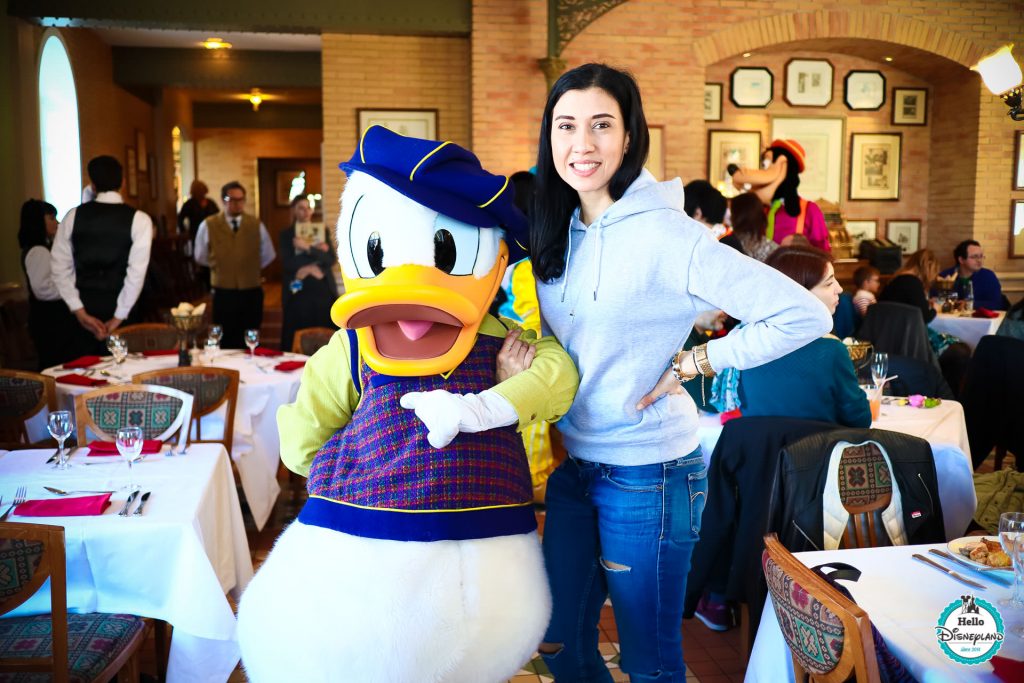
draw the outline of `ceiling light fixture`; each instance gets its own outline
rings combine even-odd
[[[1014,59],[1011,53],[1013,45],[1010,44],[983,58],[975,65],[971,69],[979,72],[986,86],[992,94],[1000,96],[1010,109],[1008,114],[1015,121],[1024,121],[1024,108],[1022,108],[1022,90],[1021,85],[1024,78],[1021,68]]]
[[[221,37],[211,37],[201,43],[206,48],[212,50],[228,49],[232,48],[232,44],[223,40]]]
[[[254,112],[258,111],[260,104],[264,101],[264,96],[261,92],[259,88],[253,88],[250,92],[248,99],[252,106]]]
[[[742,57],[747,58],[748,58],[753,54],[750,52],[746,52],[742,54]]]
[[[884,56],[884,61],[888,62],[892,62],[894,58],[887,56],[885,58]]]

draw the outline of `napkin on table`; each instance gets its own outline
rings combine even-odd
[[[1009,683],[1024,680],[1024,661],[1021,661],[997,655],[992,657],[990,661],[993,668],[993,673],[1000,679]]]
[[[89,367],[100,362],[100,357],[96,355],[87,355],[66,363],[62,367],[65,369],[71,369]]]
[[[178,355],[178,349],[158,349],[156,350],[146,350],[142,351],[143,356],[149,357],[153,356],[157,356]]]
[[[289,361],[284,361],[274,366],[275,370],[284,372],[291,371],[304,367],[307,361],[295,360],[287,360]]]
[[[58,383],[89,387],[107,386],[109,382],[105,379],[86,377],[86,376],[74,373],[69,373],[56,378],[56,382]]]
[[[110,503],[111,493],[96,495],[64,498],[29,500],[17,506],[12,513],[16,516],[58,517],[67,516],[80,516],[101,515]]]
[[[275,349],[263,347],[257,347],[254,352],[256,356],[274,357],[283,355],[282,351]]]
[[[972,317],[977,318],[994,318],[998,317],[999,313],[983,307],[981,307],[974,310]]]
[[[105,441],[93,441],[88,444],[89,451],[88,456],[113,456],[120,455],[115,442]],[[159,452],[163,444],[161,441],[145,439],[143,443],[142,454],[151,454]]]

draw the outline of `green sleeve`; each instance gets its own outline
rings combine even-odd
[[[522,339],[536,346],[536,354],[531,367],[527,370],[496,385],[493,390],[511,403],[519,417],[519,430],[543,421],[555,422],[567,412],[573,401],[579,382],[578,372],[571,358],[552,335],[536,339],[532,331],[523,331]]]
[[[348,423],[359,400],[358,393],[351,376],[348,334],[340,331],[332,337],[329,343],[314,354],[305,365],[296,401],[278,408],[277,421],[281,442],[280,446],[281,458],[287,469],[306,477],[315,454],[336,431]]]
[[[860,428],[867,428],[872,425],[870,404],[864,391],[859,386],[854,367],[845,346],[839,340],[829,339],[834,357],[834,375],[837,416],[839,423],[845,426]]]

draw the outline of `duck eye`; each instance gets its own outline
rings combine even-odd
[[[383,261],[383,249],[379,232],[375,231],[369,235],[366,248],[369,265],[374,275],[378,275],[384,270]]]
[[[450,275],[457,261],[457,250],[455,240],[452,234],[446,229],[438,229],[434,235],[434,255],[435,267]]]

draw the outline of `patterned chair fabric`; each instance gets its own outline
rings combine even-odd
[[[150,327],[134,330],[130,328],[125,328],[117,333],[126,341],[129,353],[139,353],[145,351],[164,350],[178,347],[178,334],[176,328],[170,325],[165,326],[150,328]]]
[[[21,417],[40,402],[45,391],[45,385],[41,382],[18,377],[0,376],[0,419],[13,419]]]
[[[322,347],[328,344],[336,331],[328,328],[312,328],[314,329],[301,330],[297,331],[296,337],[298,352],[308,356],[312,355]]]
[[[766,550],[762,556],[762,566],[781,631],[794,655],[805,670],[816,675],[828,673],[837,666],[844,647],[844,631],[840,618],[786,574],[781,567],[770,558]]]
[[[93,613],[89,614],[68,614],[69,666],[70,681],[85,683],[93,681],[121,654],[132,640],[144,627],[144,621],[139,617],[130,615]],[[49,614],[0,619],[0,658],[27,658],[52,656],[52,622]],[[50,673],[0,673],[0,683],[23,683],[52,680]]]
[[[151,376],[146,378],[146,383],[174,388],[188,393],[194,397],[193,411],[195,416],[204,414],[223,398],[231,379],[226,375],[208,373],[200,374],[174,374]]]
[[[846,508],[868,505],[875,501],[892,493],[892,480],[891,473],[877,445],[872,442],[859,446],[849,446],[844,450],[840,460],[838,481],[841,501]]]
[[[45,548],[43,542],[9,538],[0,538],[0,603],[18,593],[22,587],[30,582],[38,568],[42,559]]]
[[[182,408],[182,401],[178,398],[154,392],[116,392],[88,399],[86,405],[92,419],[100,430],[111,435],[115,434],[119,428],[127,426],[141,426],[145,439],[155,439],[165,432],[171,427]]]

